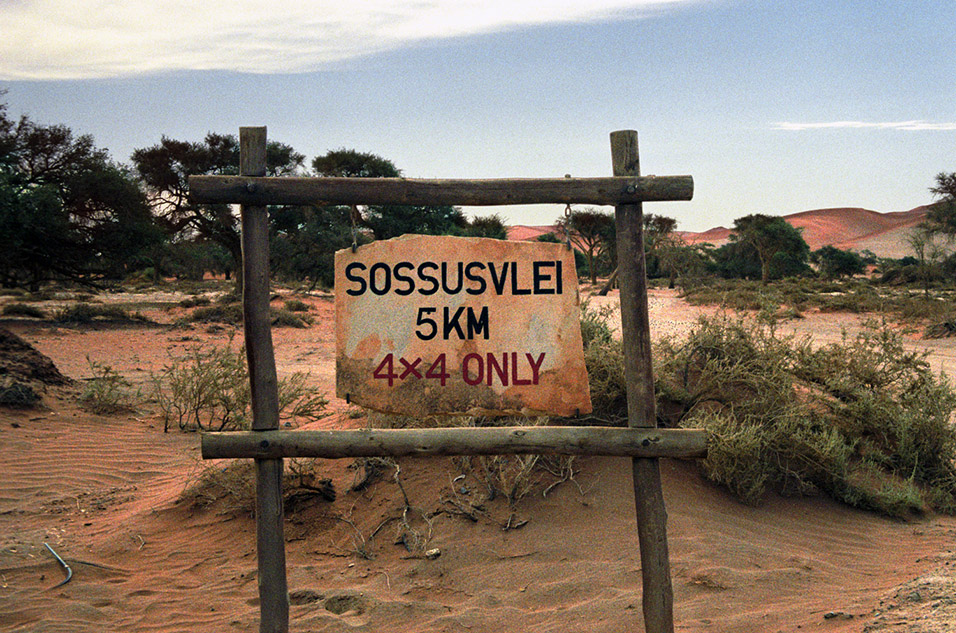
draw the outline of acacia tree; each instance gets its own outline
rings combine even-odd
[[[151,218],[146,200],[135,179],[124,169],[111,161],[106,151],[95,147],[90,135],[75,136],[68,127],[60,125],[40,125],[23,116],[16,123],[6,116],[6,104],[0,104],[0,283],[8,286],[22,284],[37,288],[42,280],[57,276],[90,284],[101,277],[121,275],[139,260],[142,253],[161,238]]]
[[[146,148],[136,149],[132,155],[132,161],[139,176],[146,185],[154,213],[169,234],[177,241],[190,241],[198,238],[210,241],[222,247],[232,257],[232,269],[236,272],[236,291],[242,293],[241,265],[241,243],[238,218],[230,204],[195,204],[188,199],[188,177],[192,175],[236,175],[239,169],[239,143],[236,136],[208,133],[202,142],[179,141],[163,136],[159,144]],[[267,145],[267,176],[293,175],[301,171],[305,157],[286,144],[270,141]]]
[[[761,214],[753,214],[736,219],[730,238],[731,242],[741,247],[755,252],[760,263],[762,281],[766,284],[770,279],[774,266],[794,270],[805,268],[809,253],[809,247],[799,231],[779,216],[769,216]]]
[[[607,249],[609,242],[608,235],[613,234],[614,226],[614,216],[610,213],[594,208],[586,208],[582,210],[574,210],[558,219],[555,225],[559,230],[566,232],[571,242],[585,256],[591,285],[596,284],[596,261]]]
[[[447,205],[414,206],[410,205],[374,205],[363,208],[357,220],[378,239],[388,239],[409,233],[435,235],[455,233],[467,227],[469,223],[460,208]],[[317,176],[335,177],[396,178],[403,174],[392,161],[375,154],[342,148],[317,157],[311,162]]]
[[[938,199],[927,214],[925,225],[931,231],[942,234],[951,239],[956,237],[956,172],[950,173],[941,172],[936,175],[936,186],[929,189]]]

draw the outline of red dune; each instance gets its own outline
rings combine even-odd
[[[509,240],[521,241],[534,240],[543,235],[550,233],[556,233],[560,231],[554,225],[538,225],[534,226],[524,225],[514,225],[507,228]]]
[[[846,250],[870,250],[878,256],[899,258],[910,252],[906,241],[909,231],[925,218],[928,207],[922,206],[909,211],[882,213],[861,208],[834,208],[805,211],[781,217],[800,230],[812,251],[830,245]],[[719,246],[728,242],[731,230],[723,227],[717,227],[703,232],[681,232],[682,237],[690,244],[709,243]]]

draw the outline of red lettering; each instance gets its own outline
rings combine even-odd
[[[373,372],[373,377],[377,379],[388,379],[388,386],[393,386],[394,380],[398,377],[394,370],[393,354],[389,353],[383,359]]]
[[[429,379],[439,379],[441,386],[445,386],[447,381],[450,376],[446,369],[445,353],[441,353],[428,369],[425,374],[425,377]]]
[[[421,358],[417,358],[411,363],[404,358],[400,358],[399,361],[405,368],[399,377],[400,380],[403,380],[410,374],[417,378],[422,378],[421,374],[417,371],[416,367],[421,363]]]
[[[526,353],[526,357],[532,369],[532,384],[536,385],[539,384],[539,370],[545,358],[545,353],[543,352],[539,354],[536,362],[530,353]]]
[[[480,384],[484,378],[484,362],[480,354],[474,353],[469,353],[462,359],[462,376],[466,384],[473,386]],[[478,371],[476,376],[472,377],[469,372],[469,363],[473,360],[477,361],[478,367]]]
[[[502,385],[508,386],[509,382],[508,361],[508,353],[502,354],[502,365],[499,364],[494,354],[488,352],[487,357],[487,374],[486,378],[488,387],[492,385],[493,378],[493,374],[497,374]],[[512,354],[513,358],[516,355]]]
[[[518,378],[518,352],[512,352],[511,355],[512,359],[512,363],[514,370],[514,385],[518,386],[521,385],[525,385],[536,384],[536,382],[534,383],[530,380]]]

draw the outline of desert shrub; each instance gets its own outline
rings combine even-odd
[[[453,459],[460,480],[471,479],[473,484],[454,487],[464,492],[454,494],[454,504],[458,514],[464,513],[474,518],[477,509],[487,502],[500,498],[506,500],[509,508],[513,511],[521,500],[531,494],[539,492],[546,493],[560,483],[573,480],[576,473],[574,456],[527,454],[460,456]],[[546,425],[550,422],[549,418],[500,417],[494,418],[466,416],[418,418],[375,413],[369,416],[371,425],[382,428],[418,428],[458,426],[474,427]],[[374,463],[370,467],[367,460],[358,460],[353,466],[361,469],[366,473],[362,480],[362,488],[380,475],[383,465]],[[518,526],[505,522],[504,527],[510,529]],[[394,466],[392,459],[387,461]]]
[[[40,394],[36,392],[34,388],[28,384],[9,378],[0,380],[0,406],[11,408],[30,408],[37,404],[41,398]]]
[[[174,358],[153,378],[154,392],[164,419],[164,432],[174,423],[182,430],[237,430],[249,428],[251,423],[251,396],[249,379],[244,350],[235,351],[228,347],[207,346],[194,348],[181,357]],[[328,402],[317,390],[306,384],[307,374],[297,373],[278,380],[279,418],[291,422],[320,419]]]
[[[190,480],[178,498],[178,502],[193,508],[207,508],[215,506],[221,514],[254,514],[256,495],[256,475],[254,460],[243,459],[230,461],[224,465],[212,464],[204,467]],[[326,501],[334,501],[336,492],[330,479],[321,477],[315,459],[289,459],[283,474],[283,501],[285,511],[291,514],[305,505],[309,501],[320,498]]]
[[[312,323],[312,318],[307,315],[300,315],[286,309],[270,309],[271,324],[275,327],[283,327],[306,328]]]
[[[310,306],[302,300],[296,299],[292,299],[284,301],[284,307],[286,311],[293,312],[306,312],[310,310]]]
[[[190,314],[189,320],[193,322],[214,323],[220,323],[234,325],[242,323],[243,317],[241,304],[221,304],[199,307]]]
[[[928,325],[924,333],[924,337],[929,339],[940,338],[946,338],[956,336],[956,317],[940,321]]]
[[[187,309],[211,305],[212,301],[209,297],[201,295],[189,297],[180,301],[179,306]]]
[[[657,365],[659,407],[673,412],[672,423],[709,430],[708,456],[701,464],[707,477],[727,487],[746,502],[757,503],[768,490],[803,493],[819,490],[849,504],[899,517],[929,509],[956,513],[956,433],[948,421],[956,407],[956,393],[944,377],[933,374],[924,356],[906,351],[898,335],[887,329],[870,328],[855,337],[815,349],[807,341],[779,335],[771,328],[742,320],[720,317],[701,319],[686,341],[667,339],[658,346]]]
[[[79,395],[78,400],[83,408],[92,413],[100,415],[113,414],[133,410],[137,396],[129,381],[108,365],[93,361],[87,355],[87,359],[92,376],[86,383]]]
[[[2,311],[3,315],[12,316],[23,316],[33,318],[42,319],[46,318],[46,313],[41,309],[35,306],[21,303],[12,303],[4,306]]]
[[[214,323],[219,323],[231,325],[240,325],[243,321],[243,310],[241,304],[229,303],[199,307],[191,313],[188,320],[193,322]],[[271,324],[276,327],[287,327],[306,328],[311,322],[311,318],[307,316],[301,316],[284,309],[270,309]]]
[[[101,305],[85,303],[79,303],[55,311],[53,319],[58,322],[80,324],[90,323],[99,320],[118,322],[149,322],[148,318],[139,313],[130,313],[122,307],[114,305]]]

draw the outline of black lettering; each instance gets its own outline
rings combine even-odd
[[[552,280],[552,275],[542,272],[541,268],[549,268],[554,266],[556,262],[544,261],[534,261],[532,265],[533,273],[533,292],[535,295],[544,294],[555,294],[555,288],[542,287],[542,283]]]
[[[426,268],[437,271],[439,268],[436,263],[426,261],[419,265],[418,270],[418,276],[422,281],[431,283],[431,288],[427,289],[423,287],[419,289],[419,293],[423,295],[433,295],[439,290],[439,283],[437,277],[429,275],[424,272]]]
[[[352,262],[345,267],[345,275],[348,280],[359,284],[358,289],[350,288],[346,290],[346,293],[351,296],[359,296],[365,293],[366,289],[366,283],[363,277],[353,275],[352,270],[366,270],[366,266],[360,262]]]
[[[469,281],[477,282],[477,288],[473,287],[466,289],[467,294],[477,295],[485,293],[487,283],[482,275],[475,275],[471,272],[473,268],[477,268],[483,270],[486,268],[484,263],[479,262],[470,262],[465,268],[465,275]]]
[[[397,263],[393,269],[393,273],[396,283],[404,283],[408,285],[404,289],[396,287],[394,292],[398,295],[403,296],[411,295],[414,290],[415,286],[413,278],[401,273],[401,269],[413,270],[414,266],[410,262],[405,261]]]
[[[372,265],[369,271],[369,287],[373,294],[380,295],[384,295],[388,293],[391,287],[391,270],[387,264],[380,262]],[[376,282],[376,271],[384,271],[384,279],[382,285],[378,286]]]
[[[488,341],[489,335],[489,311],[488,306],[483,306],[477,318],[475,312],[472,308],[468,308],[467,321],[468,339],[473,339],[482,334],[484,339]]]
[[[556,294],[560,295],[563,294],[563,284],[562,261],[560,260],[555,260],[556,267],[556,271],[555,275],[556,279]]]
[[[457,262],[457,285],[455,288],[451,288],[448,281],[448,262],[442,262],[441,267],[441,276],[442,288],[444,292],[450,295],[458,294],[461,290],[463,285],[463,262]]]
[[[531,295],[531,288],[519,288],[518,285],[518,273],[517,275],[518,267],[517,262],[510,262],[511,268],[511,279],[512,295],[516,296],[525,295]]]
[[[429,316],[436,312],[437,308],[433,307],[420,307],[418,313],[416,326],[426,326],[425,330],[416,330],[416,335],[423,340],[430,340],[434,338],[438,330],[437,322]]]
[[[492,283],[495,289],[497,295],[502,295],[503,293],[505,284],[507,279],[508,267],[508,262],[505,263],[502,269],[500,279],[496,271],[494,262],[489,262],[488,266],[492,279]]]
[[[449,308],[445,307],[443,311],[443,339],[448,340],[452,330],[457,331],[459,339],[465,339],[465,333],[459,321],[465,309],[463,306],[457,309],[452,317],[449,317],[450,313]]]

